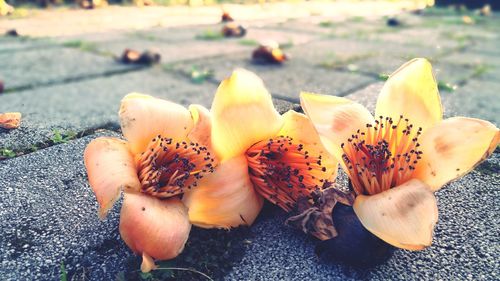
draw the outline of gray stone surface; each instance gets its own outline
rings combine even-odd
[[[88,33],[51,39],[13,38],[0,37],[0,77],[11,92],[0,96],[0,112],[19,111],[23,114],[22,127],[9,131],[0,129],[0,147],[23,151],[28,154],[0,162],[0,280],[59,280],[60,266],[63,261],[70,280],[116,280],[118,274],[137,278],[138,259],[124,244],[118,234],[119,203],[105,222],[97,220],[97,204],[88,184],[82,157],[86,144],[96,136],[118,134],[101,128],[119,130],[117,111],[121,98],[129,92],[139,91],[187,105],[195,102],[209,107],[218,82],[238,66],[257,72],[275,97],[273,102],[281,113],[291,109],[299,111],[298,98],[301,90],[344,96],[360,102],[373,112],[376,99],[383,84],[376,76],[381,73],[391,73],[412,57],[426,57],[432,60],[438,81],[461,85],[453,92],[440,92],[446,117],[460,115],[482,118],[498,124],[500,77],[498,15],[479,20],[474,26],[461,23],[461,16],[451,11],[433,16],[400,15],[405,25],[400,28],[388,28],[381,17],[366,18],[350,17],[351,13],[313,16],[290,20],[269,14],[245,22],[249,27],[249,34],[243,39],[200,40],[194,38],[207,30],[219,31],[221,24],[200,25],[114,32]],[[173,263],[180,266],[190,266],[207,273],[214,255],[225,270],[217,269],[213,278],[219,280],[497,280],[500,276],[500,242],[498,235],[500,150],[493,156],[467,176],[437,192],[440,218],[436,228],[433,246],[421,252],[398,251],[385,263],[370,269],[359,269],[318,259],[313,251],[317,241],[283,225],[286,215],[275,207],[266,207],[252,228],[226,233],[194,229],[185,251]],[[249,61],[254,42],[269,38],[288,45],[292,59],[283,66],[254,65]],[[156,47],[161,52],[165,64],[146,69],[135,69],[115,63],[109,55],[118,55],[126,48],[144,49]],[[214,77],[195,85],[189,79],[193,65],[202,70],[214,70]],[[73,132],[88,136],[55,145],[51,141],[55,131],[66,133]],[[68,48],[79,42],[84,43],[83,48]],[[33,146],[41,144],[43,148],[35,152]],[[83,25],[83,30],[101,31]],[[312,15],[313,10],[302,11]],[[210,22],[216,19],[214,12]]]
[[[457,89],[457,90],[450,94],[451,96],[446,101],[445,105],[456,110],[457,114],[472,117],[488,120],[498,126],[500,125],[500,114],[499,116],[500,108],[500,81],[493,82],[474,80],[469,80],[466,85]]]
[[[94,195],[88,185],[83,162],[83,151],[87,143],[96,136],[92,136],[65,144],[59,145],[38,151],[32,154],[0,162],[0,188],[2,195],[0,202],[1,237],[0,242],[0,274],[3,280],[59,280],[60,266],[62,262],[70,274],[85,274],[89,280],[113,280],[116,273],[124,269],[124,260],[132,254],[121,240],[118,232],[119,208],[116,206],[105,221],[100,221],[97,216],[97,207]],[[98,135],[116,135],[111,132],[103,132]]]
[[[29,149],[34,145],[47,142],[53,138],[54,131],[58,129],[61,133],[70,132],[80,132],[97,128],[119,128],[117,112],[121,98],[130,92],[141,92],[167,99],[186,105],[194,102],[209,107],[217,86],[210,83],[194,84],[182,76],[167,73],[159,68],[155,68],[147,70],[77,82],[0,95],[0,112],[20,111],[23,115],[20,129],[10,130],[0,129],[0,148],[6,148],[18,150]]]
[[[13,89],[21,87],[27,87],[67,80],[70,79],[75,79],[91,75],[103,75],[110,72],[123,71],[132,67],[120,64],[108,57],[104,57],[74,49],[64,48],[43,48],[41,49],[32,49],[20,52],[4,52],[0,53],[0,60],[2,63],[0,69],[0,74],[5,84],[5,89]]]
[[[330,69],[323,68],[308,64],[308,62],[299,58],[293,58],[282,65],[258,65],[251,62],[250,53],[242,54],[230,58],[224,57],[209,59],[198,62],[185,63],[174,65],[174,69],[188,74],[194,66],[199,69],[213,70],[215,81],[220,81],[229,76],[233,69],[238,68],[244,68],[254,72],[262,78],[266,86],[273,95],[298,101],[300,91],[307,91],[335,95],[343,95],[366,85],[376,80],[374,78],[353,73],[340,72]]]

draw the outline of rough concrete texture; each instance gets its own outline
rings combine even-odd
[[[41,150],[27,156],[22,156],[15,159],[0,162],[0,188],[3,195],[0,200],[1,234],[0,247],[1,259],[0,274],[3,280],[59,280],[60,266],[63,261],[68,272],[74,273],[88,269],[89,280],[111,280],[117,272],[124,269],[123,260],[131,254],[119,237],[117,228],[119,216],[115,209],[105,221],[99,221],[94,196],[88,185],[82,155],[85,146],[95,135],[83,139]],[[117,134],[110,132],[102,132],[106,135]]]
[[[225,57],[219,57],[212,59],[207,59],[197,63],[193,62],[174,65],[173,68],[181,72],[189,73],[193,67],[204,70],[209,70],[213,71],[215,81],[220,81],[229,75],[234,68],[244,68],[254,72],[261,77],[269,91],[276,96],[298,101],[300,91],[307,91],[335,95],[344,95],[349,92],[357,89],[375,81],[374,77],[360,75],[352,73],[339,72],[331,69],[323,68],[311,65],[306,61],[302,60],[298,57],[287,62],[282,65],[264,65],[254,64],[250,58],[250,54],[246,53],[231,58]]]
[[[116,62],[111,58],[98,56],[89,52],[81,52],[80,50],[64,48],[39,48],[18,52],[1,52],[0,59],[2,63],[0,70],[0,75],[4,81],[6,90],[24,87],[31,87],[43,84],[58,82],[70,79],[77,79],[87,76],[97,76],[106,74],[112,72],[122,71],[133,68]]]
[[[11,94],[0,95],[0,112],[20,111],[23,115],[21,126],[18,130],[9,130],[0,129],[0,147],[18,150],[30,150],[32,146],[49,141],[53,138],[56,130],[62,133],[72,132],[77,133],[92,130],[98,128],[119,128],[117,113],[120,101],[125,95],[131,92],[139,92],[170,100],[187,106],[192,103],[200,104],[209,107],[217,86],[209,83],[194,84],[184,77],[177,74],[169,74],[158,67],[145,71],[135,72],[90,80],[58,85],[19,92]]]
[[[220,29],[220,7],[149,7],[138,10],[132,7],[113,7],[89,11],[69,10],[43,11],[30,18],[0,22],[0,30],[15,27],[20,33],[42,36],[65,35],[48,39],[0,37],[0,77],[10,92],[0,95],[0,111],[19,111],[23,113],[22,127],[16,130],[0,130],[0,238],[0,280],[59,280],[61,261],[65,265],[69,280],[140,280],[138,273],[140,260],[124,244],[118,234],[118,205],[114,208],[106,221],[100,223],[96,214],[97,204],[88,184],[82,158],[85,145],[96,136],[118,134],[100,129],[119,130],[117,111],[120,99],[128,92],[140,91],[183,104],[198,103],[209,107],[218,83],[237,67],[247,68],[259,74],[275,97],[274,102],[281,113],[291,109],[299,111],[298,94],[302,90],[345,96],[361,103],[373,112],[377,96],[383,84],[377,75],[391,73],[412,57],[426,57],[432,60],[437,79],[445,83],[458,84],[455,92],[440,91],[446,117],[460,115],[482,118],[498,124],[499,60],[499,16],[477,17],[474,25],[463,25],[462,15],[452,10],[427,9],[423,15],[399,14],[403,27],[387,28],[383,15],[394,14],[395,8],[379,2],[338,2],[332,3],[306,2],[298,4],[278,3],[240,7],[229,4],[230,13],[249,27],[248,36],[240,39],[202,40],[194,38],[206,31]],[[252,228],[229,232],[194,229],[183,254],[168,264],[200,270],[220,280],[498,280],[500,265],[498,230],[500,151],[467,176],[437,192],[440,215],[433,246],[421,252],[396,251],[387,262],[370,269],[359,269],[319,259],[314,254],[315,240],[282,224],[286,216],[278,209],[267,206]],[[250,55],[255,42],[270,37],[284,44],[292,59],[282,66],[263,66],[250,63]],[[157,46],[165,64],[149,68],[137,69],[115,63],[110,56],[130,47],[140,50]],[[194,66],[199,70],[213,70],[214,76],[196,85],[189,80]],[[3,161],[5,148],[17,149],[28,154]],[[53,142],[55,131],[65,134],[75,132],[78,139]],[[175,277],[185,280],[201,280],[200,276],[175,272]]]

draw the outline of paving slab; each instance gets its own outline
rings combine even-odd
[[[394,254],[387,262],[370,269],[359,269],[318,259],[313,252],[317,242],[283,225],[286,215],[276,209],[270,214],[264,213],[252,227],[255,237],[240,262],[235,264],[232,270],[223,280],[439,280],[496,280],[500,274],[498,256],[500,245],[496,234],[498,231],[498,198],[499,192],[494,183],[500,180],[498,173],[482,172],[481,165],[478,170],[458,181],[450,184],[437,193],[439,213],[440,218],[436,227],[433,245],[425,250],[414,252],[403,250],[396,250]],[[496,153],[483,167],[499,168],[500,154]]]
[[[4,52],[0,53],[0,74],[5,84],[6,90],[24,87],[30,87],[42,84],[46,84],[71,79],[77,79],[81,77],[102,75],[112,72],[125,71],[134,67],[117,63],[109,57],[103,57],[87,52],[75,49],[63,48],[43,48],[41,49],[33,49],[20,52]]]
[[[167,73],[158,67],[147,70],[77,82],[33,89],[24,91],[0,95],[0,112],[8,112],[17,111],[23,114],[22,122],[20,129],[8,130],[0,129],[0,147],[18,150],[30,149],[34,146],[51,140],[56,130],[62,133],[72,132],[77,133],[98,128],[119,128],[117,112],[121,98],[130,92],[141,92],[167,99],[186,105],[197,103],[209,107],[217,86],[210,83],[194,84],[184,77]]]
[[[0,162],[0,188],[4,196],[0,199],[1,235],[0,245],[1,261],[0,272],[3,280],[59,280],[61,262],[65,264],[66,270],[72,274],[85,268],[89,271],[87,276],[92,280],[114,280],[113,272],[118,272],[124,269],[122,261],[132,254],[118,236],[118,225],[119,215],[116,208],[105,221],[100,221],[96,214],[95,198],[87,183],[82,154],[86,144],[96,135],[65,144],[38,151],[32,154]],[[112,132],[106,132],[99,135],[117,135]]]
[[[7,52],[20,51],[30,49],[46,48],[51,47],[57,45],[52,40],[43,38],[37,39],[25,37],[19,36],[21,37],[16,37],[0,36],[0,52],[5,53],[3,52]]]
[[[186,73],[190,73],[192,68],[210,70],[213,72],[215,81],[220,81],[229,76],[232,70],[236,68],[244,68],[254,72],[262,78],[266,86],[273,95],[298,101],[300,91],[308,91],[334,95],[343,95],[349,92],[364,86],[374,81],[374,78],[354,73],[341,72],[312,65],[305,61],[298,58],[293,58],[282,65],[261,65],[252,63],[250,58],[251,52],[247,54],[234,55],[230,57],[220,57],[187,63],[175,64],[172,69]]]
[[[354,64],[360,72],[376,74],[391,74],[406,62],[414,58],[421,57],[434,61],[432,57],[427,57],[417,53],[410,53],[406,56],[400,56],[382,55],[370,57],[366,59],[357,61]],[[437,62],[433,63],[433,69],[436,79],[444,83],[453,85],[460,84],[475,74],[476,68],[472,65],[457,64],[437,61]]]
[[[475,80],[469,80],[466,85],[460,87],[450,94],[450,98],[444,103],[450,108],[455,108],[458,114],[487,120],[499,126],[500,124],[500,101],[499,97],[500,89],[500,81],[482,81],[474,79]]]

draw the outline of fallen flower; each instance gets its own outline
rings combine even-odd
[[[157,52],[149,50],[147,50],[141,53],[135,50],[129,49],[125,49],[122,54],[119,60],[123,63],[128,64],[142,64],[149,65],[159,63],[161,59],[161,55]]]
[[[261,44],[253,51],[252,55],[252,59],[255,63],[262,64],[280,64],[289,58],[280,48],[278,43],[274,41],[268,41]]]
[[[20,112],[11,112],[7,113],[0,113],[0,128],[9,129],[15,129],[19,127],[21,123],[21,119],[22,115]]]
[[[223,10],[223,13],[221,17],[221,22],[229,22],[234,21],[234,20],[228,12]]]
[[[293,209],[301,196],[309,196],[311,192],[331,185],[331,180],[335,178],[337,163],[324,150],[314,129],[305,115],[292,111],[287,112],[282,117],[275,109],[270,95],[260,78],[248,71],[240,69],[234,71],[230,77],[221,83],[214,98],[211,110],[212,117],[211,144],[216,156],[220,161],[214,173],[201,180],[198,187],[185,193],[183,200],[188,207],[190,220],[195,225],[208,228],[214,227],[227,228],[243,225],[251,225],[262,208],[263,197],[286,211]]]
[[[246,28],[241,25],[234,22],[229,22],[224,26],[222,30],[222,35],[223,33],[224,37],[241,37],[245,36],[246,32]]]
[[[94,140],[85,148],[84,159],[90,185],[96,196],[99,206],[99,218],[104,218],[123,190],[124,198],[120,218],[120,234],[127,245],[135,252],[142,255],[143,259],[141,269],[146,272],[155,267],[153,258],[162,260],[174,258],[182,251],[191,228],[188,216],[188,210],[179,197],[184,192],[197,186],[199,180],[211,173],[216,163],[208,148],[210,121],[208,110],[198,105],[190,105],[189,110],[178,104],[144,95],[134,93],[126,96],[122,101],[119,113],[122,131],[127,141],[110,137],[101,137]]]
[[[470,171],[479,163],[487,158],[497,146],[500,138],[499,130],[491,123],[483,120],[463,117],[453,117],[442,121],[442,109],[436,81],[433,76],[431,64],[426,59],[415,59],[406,63],[390,76],[378,97],[376,109],[377,120],[361,105],[342,97],[328,96],[305,93],[301,93],[301,104],[319,134],[326,149],[337,159],[341,160],[341,165],[348,174],[352,184],[352,189],[356,196],[353,207],[354,211],[365,228],[386,242],[397,247],[412,250],[420,250],[432,244],[433,230],[438,218],[436,199],[433,193],[449,182],[462,176]]]

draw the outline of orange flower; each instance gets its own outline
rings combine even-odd
[[[288,211],[294,207],[297,199],[302,196],[308,196],[312,191],[328,186],[335,177],[337,163],[324,150],[314,129],[305,115],[290,111],[281,116],[274,108],[271,97],[260,78],[248,71],[239,69],[221,83],[214,98],[211,110],[212,117],[211,144],[220,163],[214,173],[201,180],[198,187],[186,193],[183,198],[184,203],[188,206],[190,219],[193,224],[203,227],[217,227],[228,228],[243,225],[251,225],[261,210],[263,202],[262,197]]]
[[[344,98],[306,93],[301,93],[301,104],[318,132],[325,147],[337,159],[341,160],[341,165],[349,175],[356,197],[353,207],[356,214],[365,227],[384,241],[397,247],[413,250],[421,250],[432,243],[432,233],[438,218],[436,200],[433,193],[449,182],[464,175],[489,156],[496,147],[500,138],[499,130],[492,124],[483,120],[461,117],[454,117],[442,121],[442,109],[436,81],[433,76],[431,64],[426,59],[414,59],[404,65],[390,76],[379,95],[376,107],[376,119],[372,116],[368,110],[359,104]]]
[[[127,141],[109,137],[101,137],[94,140],[88,145],[84,153],[84,159],[90,184],[95,194],[100,207],[98,216],[103,219],[123,191],[124,197],[120,219],[120,234],[128,246],[135,252],[143,255],[142,271],[148,271],[155,267],[153,259],[171,259],[177,256],[183,249],[191,228],[188,218],[188,210],[179,197],[183,192],[196,187],[200,179],[211,173],[216,163],[209,150],[210,126],[210,118],[208,110],[198,105],[192,105],[187,109],[177,104],[140,94],[129,94],[122,101],[119,114],[123,134]]]

